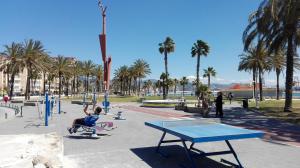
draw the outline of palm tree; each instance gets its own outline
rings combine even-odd
[[[11,80],[7,82],[10,83],[10,91],[9,96],[11,100],[13,96],[13,93],[15,77],[16,74],[23,70],[24,66],[24,63],[23,65],[21,60],[22,52],[22,48],[21,44],[15,43],[13,42],[10,46],[6,45],[4,47],[5,49],[3,53],[1,54],[7,57],[5,61],[1,62],[0,68],[1,70],[7,68],[7,74],[9,74],[11,74],[10,79]],[[8,80],[9,79],[9,75],[8,76]]]
[[[41,75],[38,70],[34,69],[32,71],[31,82],[31,86],[32,88],[31,89],[33,93],[34,93],[38,92],[36,90],[36,83],[37,79],[41,79]]]
[[[160,94],[161,92],[161,87],[162,85],[160,80],[157,80],[156,84],[155,82],[155,87],[158,88]]]
[[[166,81],[168,81],[168,75],[169,77],[168,68],[168,54],[174,52],[175,50],[175,44],[173,40],[169,37],[167,37],[165,41],[161,43],[159,43],[159,50],[160,54],[163,54],[164,56],[165,67]],[[164,99],[166,99],[167,98],[168,88],[166,88],[166,91]]]
[[[268,53],[265,47],[263,46],[259,46],[257,47],[252,47],[247,50],[244,54],[240,55],[240,59],[241,59],[238,70],[241,71],[252,71],[253,73],[254,93],[255,96],[256,94],[256,82],[255,82],[257,78],[256,79],[256,75],[258,72],[259,80],[259,85],[260,97],[260,101],[264,100],[263,99],[262,80],[262,78],[264,71],[269,70],[270,70],[269,60]]]
[[[207,56],[210,51],[210,48],[207,43],[201,40],[197,40],[195,44],[194,42],[192,49],[191,48],[191,53],[192,57],[193,57],[197,56],[197,60],[196,75],[197,73],[196,78],[196,87],[199,87],[199,77],[200,61],[200,56]]]
[[[177,86],[177,85],[179,81],[175,78],[174,78],[173,82],[174,80],[174,94],[176,94]]]
[[[300,44],[300,35],[299,33],[300,29],[299,22],[300,14],[299,10],[300,10],[299,2],[296,0],[264,0],[259,7],[257,11],[253,14],[249,24],[244,33],[244,41],[249,45],[253,40],[257,36],[263,35],[270,51],[275,51],[283,47],[287,46],[286,67],[285,96],[285,103],[284,112],[292,112],[292,94],[294,63],[294,58],[296,55],[296,49]]]
[[[35,41],[32,39],[28,40],[26,40],[22,47],[22,61],[25,66],[27,70],[26,88],[25,91],[25,99],[28,100],[30,99],[30,86],[33,69],[37,70],[38,71],[43,71],[43,69],[45,69],[43,61],[43,57],[46,53],[45,54],[45,50],[41,42],[39,41]]]
[[[51,94],[51,84],[57,76],[57,74],[55,74],[54,69],[54,65],[53,68],[52,66],[47,74],[48,88],[48,90]]]
[[[125,94],[125,89],[126,91],[125,87],[127,79],[129,75],[129,70],[128,66],[124,65],[124,66],[119,67],[121,68],[116,69],[114,73],[114,77],[118,82],[118,83],[120,86],[120,90],[122,94]]]
[[[76,93],[78,94],[79,90],[78,86],[79,87],[78,83],[79,85],[79,76],[82,75],[82,64],[84,64],[80,61],[76,61],[72,64],[71,68],[72,70],[71,72],[73,77],[72,86],[72,92],[73,94]]]
[[[210,85],[211,77],[215,77],[216,76],[216,72],[214,68],[213,67],[209,67],[206,69],[204,69],[204,73],[203,77],[207,77],[208,79],[208,89],[210,89]]]
[[[285,64],[285,53],[283,49],[281,49],[277,51],[271,56],[270,62],[271,61],[270,65],[271,65],[273,70],[275,71],[276,75],[276,98],[278,101],[280,96],[279,94],[280,90],[279,83],[279,79],[280,73],[284,70],[286,62]]]
[[[72,77],[72,72],[70,70],[71,66],[70,68],[70,61],[68,66],[67,64],[67,71],[64,73],[62,83],[63,81],[62,85],[66,88],[64,88],[64,92],[65,96],[67,96],[68,98],[69,94],[69,88],[70,80]]]
[[[68,76],[66,75],[70,74],[70,61],[66,58],[62,56],[58,56],[54,61],[54,65],[53,67],[54,73],[58,75],[59,85],[59,98],[61,97],[62,77],[64,76]]]
[[[166,82],[167,88],[173,88],[174,87],[174,83],[173,79],[169,78],[168,79]],[[168,89],[166,90],[168,91]],[[168,94],[168,92],[166,93]]]
[[[98,92],[99,92],[103,89],[101,89],[101,84],[103,80],[103,66],[101,65],[97,65],[94,71],[95,71],[94,74],[96,77],[96,84],[97,88],[96,86]]]
[[[188,79],[185,77],[183,77],[180,81],[180,85],[182,85],[182,88],[183,92],[182,90],[183,96],[184,98],[185,85],[189,84],[188,83]]]
[[[146,80],[148,81],[144,84],[146,84],[147,94],[151,93],[150,92],[150,89],[152,86],[153,85],[151,80]]]
[[[129,93],[127,94],[131,95],[131,90],[133,90],[133,88],[134,88],[132,84],[132,80],[134,80],[134,86],[136,84],[134,79],[137,79],[137,74],[133,66],[130,66],[128,70],[129,75],[128,78],[128,87]]]
[[[44,54],[46,55],[42,55],[42,62],[43,62],[45,67],[44,68],[42,72],[43,74],[43,93],[45,96],[46,92],[46,77],[47,73],[49,74],[53,65],[52,66],[53,60],[48,56],[50,55]]]
[[[134,71],[136,72],[138,79],[139,77],[139,81],[138,84],[139,82],[138,91],[140,95],[140,91],[141,79],[145,77],[151,73],[150,65],[144,60],[143,59],[140,59],[136,60],[133,64],[133,66],[135,70]]]
[[[86,78],[85,81],[85,92],[88,92],[89,90],[89,77],[92,75],[94,68],[97,66],[90,60],[83,62],[83,67],[82,71],[83,69],[83,74],[84,74]]]

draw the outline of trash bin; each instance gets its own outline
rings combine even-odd
[[[248,99],[243,99],[243,108],[248,108]]]

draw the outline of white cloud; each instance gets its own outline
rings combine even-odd
[[[190,81],[193,81],[197,78],[195,76],[191,75],[186,77],[188,78],[187,79]]]
[[[214,84],[226,84],[237,83],[252,84],[252,80],[249,76],[249,79],[228,79],[216,77],[212,77],[211,79],[211,83]],[[270,86],[275,86],[276,84],[276,80],[271,78],[268,78],[268,76],[266,76],[265,81],[265,85]],[[191,82],[197,79],[195,75],[189,75],[187,76],[186,76],[190,83]],[[207,84],[207,78],[200,77],[200,81],[205,84]],[[281,79],[280,84],[282,85],[284,81],[284,80]],[[178,78],[176,79],[180,79],[182,78]]]

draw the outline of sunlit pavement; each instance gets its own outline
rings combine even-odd
[[[60,114],[55,114],[50,119],[48,128],[44,126],[44,121],[40,120],[36,107],[24,107],[23,112],[24,117],[18,117],[0,124],[0,134],[4,135],[9,134],[42,134],[51,132],[55,132],[63,137],[64,145],[64,156],[76,160],[78,167],[113,168],[126,167],[141,168],[172,168],[180,167],[179,164],[186,162],[186,160],[183,149],[179,146],[164,147],[163,150],[170,154],[170,157],[165,158],[155,153],[154,150],[161,136],[161,132],[143,125],[145,121],[172,119],[194,119],[201,116],[171,109],[147,108],[141,108],[137,104],[129,103],[115,104],[111,110],[110,115],[101,115],[100,121],[112,121],[117,128],[111,131],[102,131],[99,139],[90,139],[89,137],[78,135],[74,136],[70,136],[66,129],[71,125],[74,118],[83,117],[82,106],[63,103],[62,108],[65,113]],[[298,168],[300,164],[298,157],[300,154],[300,148],[288,143],[298,143],[297,137],[289,136],[294,133],[279,134],[280,128],[292,128],[295,133],[300,130],[297,127],[277,121],[270,120],[253,112],[248,112],[243,110],[237,105],[225,106],[225,117],[218,121],[230,124],[250,128],[265,130],[277,135],[270,136],[263,139],[252,139],[232,141],[232,144],[238,154],[243,166],[255,168],[259,167],[278,168],[286,167],[293,168]],[[234,162],[234,158],[230,155],[223,155],[197,160],[199,167],[208,167],[206,168],[218,167],[222,168],[227,166],[220,163],[220,157]],[[197,144],[197,147],[210,152],[224,149],[227,145],[222,142],[215,143],[209,143]],[[123,111],[123,117],[127,120],[114,120],[114,115],[119,111]],[[273,138],[281,136],[288,138],[278,139]],[[274,122],[279,127],[275,128],[272,124]],[[210,117],[214,117],[214,112],[211,112]]]

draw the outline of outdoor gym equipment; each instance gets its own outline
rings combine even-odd
[[[110,102],[108,101],[106,100],[108,99],[104,100],[102,103],[103,108],[104,107],[105,114],[107,114],[109,111]]]
[[[48,92],[47,92],[45,96],[45,126],[48,126],[48,118],[50,115],[50,104]]]
[[[113,118],[116,120],[124,120],[126,119],[122,117],[122,113],[124,112],[120,111],[115,115],[117,116]]]
[[[116,128],[115,126],[114,128],[113,122],[99,122],[94,126],[78,125],[74,125],[78,127],[79,127],[75,133],[75,134],[77,133],[81,133],[81,135],[86,135],[86,134],[91,137],[94,137],[91,135],[97,135],[97,133],[104,131],[110,131]],[[68,130],[70,129],[69,127]]]
[[[42,106],[40,109],[39,102],[37,102],[37,109],[39,114],[39,118],[42,119],[43,114],[44,116],[45,126],[48,126],[49,117],[53,117],[52,116],[55,112],[55,106],[57,106],[57,113],[60,114],[61,112],[61,102],[59,97],[57,101],[53,94],[50,98],[48,92],[46,92],[45,96],[41,99]]]

